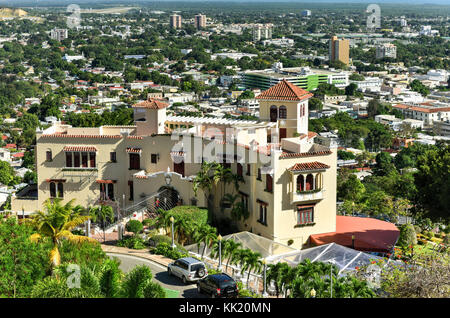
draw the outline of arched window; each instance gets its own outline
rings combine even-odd
[[[55,182],[51,182],[50,185],[50,196],[51,198],[55,198],[56,196],[56,184]]]
[[[278,118],[278,111],[277,106],[273,105],[270,108],[270,121],[272,122],[276,122]]]
[[[314,182],[313,180],[314,178],[312,174],[308,174],[306,178],[305,189],[306,191],[313,190]]]
[[[47,149],[46,154],[46,161],[48,162],[52,161],[52,153],[51,149]]]
[[[323,175],[320,173],[319,172],[316,176],[315,185],[316,189],[322,189],[323,185]]]
[[[302,175],[298,175],[297,178],[297,191],[302,192],[300,191],[304,191],[304,176]]]
[[[279,118],[282,119],[286,119],[287,117],[287,110],[286,106],[280,106],[279,109]]]

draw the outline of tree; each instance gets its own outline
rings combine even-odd
[[[91,217],[81,215],[81,207],[77,206],[73,207],[74,199],[63,205],[61,203],[61,199],[54,199],[52,203],[51,199],[47,199],[44,204],[46,212],[38,211],[30,217],[29,222],[38,232],[30,236],[30,238],[33,242],[37,242],[41,239],[49,239],[52,243],[52,249],[49,256],[51,264],[54,266],[60,265],[61,261],[61,256],[59,251],[59,247],[63,238],[76,243],[89,242],[98,243],[95,240],[85,236],[76,235],[70,232],[75,228],[86,221]]]
[[[259,273],[260,272],[262,267],[261,254],[257,252],[253,252],[252,250],[247,249],[245,254],[243,255],[244,259],[244,264],[241,269],[242,273],[246,271],[248,272],[247,279],[247,290],[249,287],[249,280],[251,272],[254,271],[255,273]]]
[[[400,227],[400,233],[399,238],[397,242],[397,245],[402,246],[413,246],[417,244],[417,235],[415,231],[414,226],[411,224],[405,224],[401,226]]]
[[[22,297],[24,298],[29,297],[33,286],[36,282],[44,278],[49,267],[46,261],[46,245],[36,245],[29,239],[33,232],[31,227],[18,223],[15,217],[10,217],[6,219],[0,219],[0,296],[11,298]]]
[[[395,166],[393,163],[393,159],[389,153],[385,152],[381,152],[379,153],[378,153],[375,159],[376,161],[376,175],[382,176],[384,175],[388,175],[391,171],[395,170]]]
[[[114,220],[114,212],[111,206],[103,205],[99,205],[101,206],[94,207],[89,210],[89,214],[93,222],[97,222],[101,223],[102,228],[104,235],[104,243],[106,240],[105,233],[106,227],[106,223],[111,221]]]
[[[0,160],[0,184],[8,185],[12,185],[14,182],[14,178],[15,174],[14,170],[8,162]]]
[[[203,260],[204,254],[205,252],[207,247],[211,247],[214,241],[217,239],[216,228],[212,227],[208,225],[203,225],[198,228],[198,231],[194,234],[194,238],[197,242],[199,245],[201,241],[202,243],[203,241],[204,245],[202,252],[201,257]]]
[[[309,110],[321,110],[323,109],[323,105],[322,101],[319,98],[313,97],[309,100],[309,105],[308,103]]]
[[[338,186],[338,196],[340,199],[353,201],[354,202],[358,202],[361,198],[365,191],[365,187],[357,177],[355,174],[351,174],[347,179],[347,180],[342,183]]]
[[[448,223],[450,219],[448,212],[448,208],[450,205],[450,183],[447,181],[450,180],[450,145],[439,149],[431,149],[426,151],[423,155],[419,156],[416,165],[418,170],[414,177],[417,190],[417,198],[416,202],[423,211],[426,217],[437,221],[441,219]]]
[[[135,236],[143,230],[143,225],[140,221],[136,220],[131,220],[127,222],[126,226],[126,230],[130,232],[134,233]]]
[[[226,240],[224,240],[223,249],[223,259],[227,259],[226,268],[226,272],[227,272],[229,264],[231,264],[235,261],[238,254],[237,252],[242,246],[241,242],[236,242],[230,239]]]
[[[427,87],[420,81],[416,79],[410,83],[410,88],[414,91],[419,92],[421,95],[426,96],[430,94],[430,89]]]
[[[358,87],[355,83],[352,83],[348,85],[345,89],[345,94],[348,96],[354,96],[357,91]]]
[[[159,284],[152,282],[152,274],[149,266],[141,265],[137,266],[125,276],[121,286],[121,296],[124,298],[165,298],[165,292]]]

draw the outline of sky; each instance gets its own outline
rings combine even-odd
[[[315,2],[328,3],[373,3],[380,4],[387,3],[410,4],[431,4],[450,5],[450,0],[147,0],[139,0],[135,1],[131,0],[96,0],[95,4],[108,3],[138,4],[144,2],[226,2],[257,2],[279,2],[302,3],[311,3]],[[22,4],[26,5],[44,3],[48,5],[50,3],[55,5],[76,4],[84,4],[93,3],[93,0],[0,0],[0,6],[12,6],[16,7]]]

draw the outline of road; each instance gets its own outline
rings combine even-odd
[[[179,278],[168,275],[167,271],[167,267],[161,265],[151,261],[139,257],[128,255],[119,254],[111,253],[106,254],[111,258],[117,258],[121,261],[120,268],[122,270],[126,273],[132,270],[135,266],[140,265],[145,265],[151,268],[154,280],[161,284],[162,287],[179,292],[180,298],[207,298],[207,296],[198,293],[196,288],[196,284],[191,284],[185,285]]]

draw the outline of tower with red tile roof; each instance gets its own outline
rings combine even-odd
[[[291,83],[286,80],[282,80],[277,84],[266,90],[255,98],[259,100],[260,106],[260,119],[264,121],[277,122],[278,126],[279,139],[293,137],[297,134],[308,134],[308,100],[314,95],[309,92]]]
[[[166,109],[168,105],[165,100],[154,98],[150,98],[147,100],[133,105],[134,113],[134,119],[136,126],[136,136],[148,136],[154,134],[161,134],[165,133]]]

